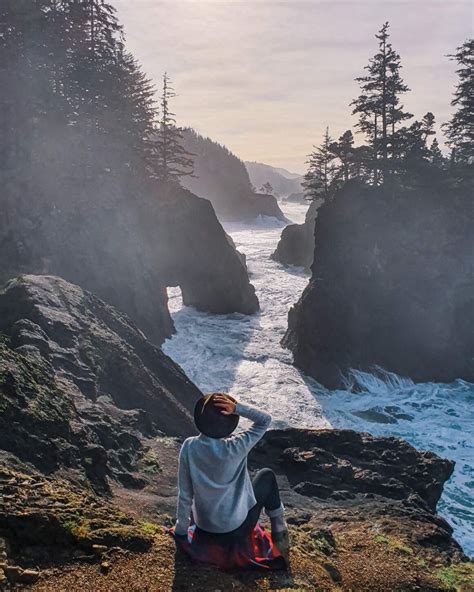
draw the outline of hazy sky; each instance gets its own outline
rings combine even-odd
[[[444,56],[473,34],[473,1],[469,0],[285,0],[111,0],[125,29],[128,47],[141,62],[147,74],[158,84],[163,71],[169,72],[179,96],[172,103],[180,125],[192,126],[201,133],[226,145],[244,160],[255,160],[301,172],[305,169],[305,160],[314,143],[318,144],[327,124],[335,138],[355,123],[348,103],[359,93],[355,80],[376,50],[374,34],[386,20],[390,21],[393,46],[401,54],[405,81],[412,90],[405,98],[405,104],[416,117],[432,110],[440,124],[449,117],[455,65]]]

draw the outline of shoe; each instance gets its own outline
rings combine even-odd
[[[272,540],[275,546],[278,550],[284,559],[288,567],[289,565],[289,535],[288,530],[283,530],[285,531],[280,531],[272,534]]]

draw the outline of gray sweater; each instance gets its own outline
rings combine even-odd
[[[191,510],[195,524],[203,530],[215,533],[226,533],[238,528],[244,521],[250,508],[255,505],[256,501],[247,468],[247,455],[253,446],[261,439],[271,422],[271,414],[240,403],[236,407],[236,413],[251,420],[253,424],[250,428],[222,439],[211,438],[202,434],[185,440],[180,451],[179,461],[178,484],[179,490],[175,531],[178,535],[186,534],[190,521]]]

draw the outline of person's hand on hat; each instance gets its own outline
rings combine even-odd
[[[231,399],[231,398],[224,395],[216,394],[213,399],[213,405],[218,408],[223,415],[236,415],[236,402]]]

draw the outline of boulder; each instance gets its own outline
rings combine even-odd
[[[276,249],[271,258],[285,265],[293,265],[303,267],[309,273],[313,261],[314,245],[315,220],[317,216],[318,210],[322,203],[322,200],[315,200],[310,204],[303,224],[292,224],[287,226],[283,229],[281,237]]]
[[[170,435],[188,435],[194,433],[192,410],[201,393],[188,379],[182,370],[156,346],[150,343],[127,317],[88,292],[57,277],[28,275],[12,280],[0,294],[0,397],[0,449],[10,452],[48,474],[62,470],[78,472],[98,490],[107,492],[109,477],[129,486],[143,487],[145,475],[136,475],[148,450],[143,440],[164,431]]]
[[[454,462],[443,459],[431,452],[420,452],[405,441],[392,437],[377,437],[351,430],[331,429],[315,430],[270,430],[250,455],[252,463],[268,466],[287,478],[291,488],[299,494],[337,504],[342,500],[352,500],[350,505],[359,504],[366,505],[369,498],[389,505],[409,507],[434,515],[445,484],[454,470]]]

